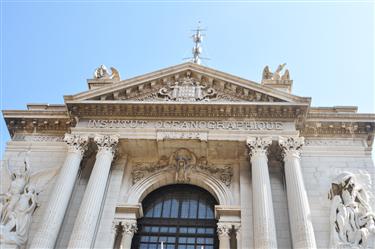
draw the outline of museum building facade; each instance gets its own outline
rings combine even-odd
[[[375,115],[357,113],[357,107],[311,107],[311,98],[292,95],[292,81],[283,63],[272,73],[268,67],[264,69],[261,84],[193,63],[188,62],[122,81],[116,68],[108,69],[103,65],[96,69],[93,78],[88,80],[89,90],[75,95],[65,95],[63,105],[29,104],[27,110],[4,110],[3,114],[11,139],[7,144],[1,168],[1,192],[0,242],[2,248],[77,248],[176,249],[367,248],[374,248],[375,229],[374,194],[375,167],[371,155],[375,124]]]

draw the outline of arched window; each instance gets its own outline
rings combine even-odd
[[[202,249],[218,249],[218,239],[216,233],[216,221],[214,215],[214,207],[217,203],[210,193],[203,189],[192,185],[187,185],[179,184],[177,185],[171,185],[160,188],[152,192],[143,200],[142,204],[144,212],[144,217],[139,219],[137,223],[138,227],[138,231],[135,235],[132,242],[132,249],[161,249],[160,242],[164,242],[164,249]]]

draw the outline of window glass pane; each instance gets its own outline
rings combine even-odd
[[[188,218],[189,216],[189,200],[183,200],[182,202],[181,209],[181,213],[180,217],[183,218]]]
[[[176,239],[175,237],[168,237],[167,240],[168,243],[175,243]]]
[[[205,230],[207,229],[204,228],[197,228],[197,233],[200,234],[205,234]]]
[[[197,210],[198,206],[196,205],[198,205],[197,200],[190,200],[189,216],[189,218],[195,219],[196,217],[197,219]]]
[[[140,245],[140,249],[147,249],[148,248],[148,244],[141,243]]]
[[[188,229],[187,227],[180,227],[179,232],[182,233],[187,233]]]
[[[206,238],[205,241],[206,239],[206,244],[213,244],[214,241],[213,238]]]
[[[153,226],[152,228],[151,226],[151,232],[155,233],[159,232],[159,227],[157,227]]]
[[[178,241],[180,243],[187,243],[187,238],[185,237],[180,237]]]
[[[162,202],[158,202],[160,203],[157,203],[154,207],[153,217],[156,218],[161,217],[162,206]]]
[[[171,212],[170,217],[173,218],[177,218],[178,216],[179,203],[177,199],[173,199],[172,201],[171,199]]]
[[[191,234],[195,234],[196,232],[196,228],[192,227],[189,227],[188,229],[188,233]]]
[[[148,242],[149,240],[149,236],[141,236],[141,242]]]
[[[176,227],[170,227],[169,229],[169,233],[176,233],[177,229]]]
[[[203,219],[206,218],[206,204],[202,201],[204,200],[200,200],[199,204],[198,213],[198,217],[199,219]]]
[[[149,244],[149,245],[148,249],[157,249],[157,244]]]
[[[187,243],[190,244],[195,244],[195,238],[191,237],[190,237],[188,238],[187,239]]]
[[[163,233],[167,233],[168,231],[168,227],[160,227],[160,232]]]
[[[200,244],[204,244],[205,242],[205,238],[197,238],[197,243]]]
[[[165,202],[164,200],[163,208],[162,217],[166,217],[164,218],[170,217],[171,204],[171,200],[166,200]]]
[[[158,238],[159,237],[153,236],[150,237],[150,242],[157,242]]]
[[[206,219],[213,219],[214,218],[214,214],[213,209],[207,206],[206,213],[207,211],[206,215]]]
[[[149,205],[151,206],[147,209],[146,208],[145,217],[152,217],[153,213],[153,205]]]
[[[190,249],[196,249],[194,247],[196,246],[193,245],[189,245],[185,248]]]

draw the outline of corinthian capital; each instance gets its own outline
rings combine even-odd
[[[134,220],[129,221],[131,220],[127,221],[122,221],[121,223],[123,227],[123,231],[125,235],[128,235],[133,236],[137,231],[137,224],[135,220],[133,221]]]
[[[299,157],[301,148],[304,144],[304,138],[302,137],[280,137],[279,140],[279,144],[282,148],[284,153],[284,156],[290,155],[292,154],[298,157]]]
[[[217,225],[217,232],[219,237],[226,236],[230,237],[231,224],[224,223],[220,223],[220,221]]]
[[[82,154],[82,156],[86,149],[87,151],[88,143],[88,136],[84,136],[75,134],[68,134],[66,133],[64,137],[64,141],[68,144],[70,153],[71,152],[78,152]]]
[[[272,143],[272,139],[269,137],[252,137],[247,139],[247,145],[250,149],[250,156],[253,156],[262,153],[266,153],[268,146]]]
[[[115,153],[115,149],[117,144],[118,144],[119,138],[117,135],[96,135],[94,138],[94,140],[98,147],[98,151],[100,152],[103,151],[107,151],[112,153],[113,154]]]

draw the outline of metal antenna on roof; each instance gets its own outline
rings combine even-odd
[[[201,57],[202,50],[201,43],[203,39],[204,34],[202,34],[202,31],[206,31],[206,30],[201,28],[201,23],[199,20],[197,29],[191,30],[195,32],[194,33],[191,37],[192,37],[194,43],[194,47],[192,49],[192,57],[183,59],[190,59],[193,63],[200,64],[202,59],[209,59]]]
[[[195,30],[195,34],[192,35],[193,41],[195,43],[193,48],[192,51],[193,56],[192,61],[193,63],[200,64],[201,62],[200,53],[201,55],[202,49],[201,44],[203,36],[200,31],[204,31],[200,28],[200,22],[199,20],[197,29]]]

